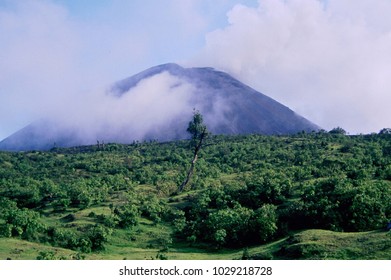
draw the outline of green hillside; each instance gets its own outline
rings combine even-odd
[[[190,183],[180,192],[178,188],[184,180],[193,157],[190,141],[134,143],[130,145],[104,144],[63,149],[58,148],[45,152],[0,152],[0,259],[248,259],[391,259],[391,234],[385,230],[391,217],[391,135],[386,133],[367,135],[348,136],[337,130],[331,132],[305,133],[289,136],[212,136],[200,151]]]

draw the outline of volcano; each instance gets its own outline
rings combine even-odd
[[[153,67],[130,77],[114,83],[108,90],[105,97],[109,103],[116,102],[117,106],[112,113],[116,118],[112,116],[106,118],[98,115],[94,115],[95,120],[82,124],[76,121],[62,122],[54,117],[34,122],[0,142],[0,150],[18,151],[35,150],[47,150],[54,147],[66,147],[95,144],[98,140],[107,143],[128,143],[147,140],[168,141],[189,138],[186,129],[194,109],[199,111],[203,116],[209,131],[214,134],[231,135],[257,134],[274,135],[287,135],[303,131],[308,132],[319,130],[318,126],[293,111],[286,106],[246,85],[225,72],[219,71],[209,67],[194,67],[186,68],[173,63]],[[166,81],[163,88],[158,88],[158,81]],[[126,117],[119,118],[121,109]],[[134,111],[139,113],[130,114]]]

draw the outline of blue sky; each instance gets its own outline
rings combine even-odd
[[[82,102],[84,92],[104,87],[115,81],[130,76],[151,66],[168,62],[175,62],[188,66],[211,66],[229,73],[308,118],[326,129],[341,126],[351,133],[377,132],[382,128],[391,126],[391,112],[386,105],[391,101],[389,91],[391,85],[387,73],[391,72],[391,59],[389,50],[391,46],[391,2],[387,0],[329,0],[327,4],[317,0],[170,0],[165,1],[147,0],[120,1],[86,0],[82,1],[50,0],[0,0],[0,140],[40,117],[48,115],[65,104]]]

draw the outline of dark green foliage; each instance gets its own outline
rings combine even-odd
[[[80,251],[84,253],[89,253],[92,251],[99,251],[104,249],[104,244],[112,233],[112,229],[99,224],[95,224],[95,225],[83,227],[80,233],[76,233],[69,229],[58,229],[54,227],[48,228],[47,233],[48,239],[53,245],[74,250]]]
[[[86,243],[88,247],[90,245],[92,251],[97,251],[105,249],[104,244],[112,233],[112,230],[98,224],[91,227],[87,230],[86,235],[87,239],[86,237]],[[85,252],[89,250],[81,250]]]
[[[234,192],[230,194],[222,189],[211,189],[200,194],[199,196],[187,213],[185,221],[183,218],[176,220],[176,226],[179,230],[179,232],[188,238],[206,241],[214,243],[219,247],[221,246],[236,247],[251,244],[256,244],[263,243],[271,239],[277,230],[277,223],[276,206],[269,204],[264,204],[255,210],[242,206],[238,201],[240,198],[240,192]]]
[[[304,206],[302,219],[308,222],[307,227],[312,228],[314,227],[342,231],[364,231],[379,228],[387,222],[387,217],[391,216],[391,189],[388,183],[382,182],[357,182],[356,186],[354,180],[334,178],[320,181],[313,185],[305,187],[302,200]]]
[[[384,228],[391,219],[391,136],[386,129],[379,134],[350,136],[338,129],[332,132],[306,133],[290,136],[215,136],[211,138],[211,146],[206,145],[198,152],[199,158],[188,188],[178,194],[178,187],[185,179],[189,161],[194,155],[194,151],[189,149],[192,140],[166,143],[135,143],[131,145],[107,144],[103,147],[90,146],[65,149],[56,148],[48,152],[24,152],[16,153],[0,152],[0,234],[4,237],[12,237],[41,242],[75,250],[85,253],[102,250],[112,234],[117,237],[116,233],[135,232],[145,223],[156,226],[170,224],[175,235],[170,237],[174,244],[178,239],[191,245],[207,244],[212,248],[232,247],[236,248],[262,244],[287,235],[294,230],[316,228],[340,231],[365,231]],[[308,255],[320,248],[303,245],[297,250],[291,246],[285,248],[292,254]],[[270,258],[266,255],[245,255],[246,258]]]
[[[254,232],[256,241],[257,239],[262,242],[266,242],[272,238],[277,229],[277,221],[276,206],[268,204],[265,204],[254,212],[250,226]]]
[[[127,203],[127,204],[115,207],[114,210],[114,216],[120,228],[130,228],[136,226],[138,223],[138,218],[140,215],[139,208],[135,205],[131,203]]]
[[[189,123],[187,130],[191,135],[190,144],[191,148],[193,151],[193,156],[190,167],[188,171],[185,179],[179,187],[177,191],[182,191],[186,186],[189,182],[194,172],[195,164],[198,158],[199,153],[205,144],[205,142],[210,134],[207,129],[206,125],[203,122],[203,117],[198,111],[194,111],[193,118]]]
[[[69,229],[59,229],[55,227],[49,227],[47,230],[47,238],[53,245],[65,248],[72,249],[76,250],[85,249],[84,246],[82,249],[82,243],[78,235],[73,231]],[[89,251],[91,251],[90,247],[91,247],[89,244]]]
[[[159,199],[157,196],[151,193],[151,194],[146,195],[142,195],[139,197],[141,214],[145,217],[151,219],[153,222],[158,223],[168,214],[169,210],[164,200]]]
[[[50,251],[40,251],[36,259],[39,260],[56,260],[55,253]]]
[[[39,236],[44,230],[44,226],[39,220],[39,214],[36,212],[25,208],[21,209],[18,208],[15,202],[10,200],[6,198],[0,198],[0,222],[3,221],[3,223],[0,223],[0,236],[5,237],[20,237],[27,240],[33,241],[37,240]]]
[[[291,179],[285,173],[281,172],[276,172],[270,169],[265,170],[261,170],[259,173],[253,174],[249,177],[245,179],[246,187],[238,195],[241,202],[246,205],[254,209],[258,207],[260,203],[268,203],[277,204],[282,202],[286,200],[286,198],[290,196],[292,185]]]
[[[338,128],[333,128],[332,131],[331,129],[329,133],[331,134],[335,134],[346,135],[347,132],[342,128],[340,127],[336,127]]]
[[[195,149],[199,148],[198,146],[202,145],[204,143],[202,143],[210,133],[208,131],[206,126],[203,121],[203,117],[200,113],[199,111],[194,111],[193,115],[193,119],[190,121],[188,126],[187,131],[191,136],[191,146]]]

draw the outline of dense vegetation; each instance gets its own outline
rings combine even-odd
[[[103,144],[65,149],[57,148],[47,152],[34,151],[13,153],[0,151],[0,242],[0,247],[12,240],[27,241],[45,246],[35,257],[43,259],[54,258],[54,253],[46,248],[59,247],[72,250],[74,258],[99,258],[114,254],[115,258],[119,256],[115,251],[125,248],[144,249],[149,252],[137,258],[168,258],[171,252],[205,252],[215,255],[240,251],[243,258],[375,258],[367,250],[353,255],[338,253],[325,243],[312,252],[297,246],[308,229],[330,230],[329,236],[344,232],[370,232],[371,239],[380,234],[377,258],[391,258],[391,235],[384,231],[391,217],[391,135],[386,130],[379,134],[347,136],[339,128],[330,132],[302,133],[292,136],[212,136],[199,154],[192,178],[182,192],[178,188],[184,180],[193,155],[189,141],[135,143],[131,145]],[[268,254],[251,254],[253,248],[279,243],[279,248]],[[363,241],[355,236],[350,239],[361,245]]]

